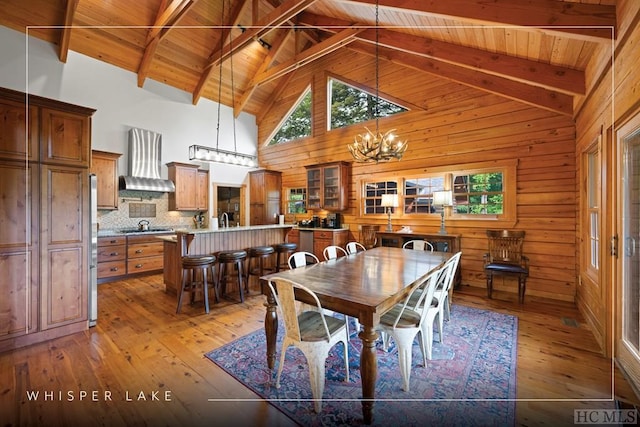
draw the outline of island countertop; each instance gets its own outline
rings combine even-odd
[[[223,250],[245,250],[250,247],[270,245],[285,242],[289,231],[293,228],[293,224],[271,224],[267,225],[244,226],[213,229],[206,229],[179,228],[175,229],[176,239],[164,239],[164,281],[167,293],[176,294],[181,287],[182,268],[181,263],[182,255],[214,255]]]
[[[292,224],[270,224],[268,225],[240,226],[224,227],[220,227],[216,229],[208,228],[198,229],[192,228],[188,228],[182,229],[178,228],[174,231],[177,233],[192,234],[215,233],[220,233],[237,232],[257,230],[264,230],[283,229],[292,228],[295,226]]]

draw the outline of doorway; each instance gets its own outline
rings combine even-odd
[[[223,213],[227,213],[229,220],[229,225],[233,226],[246,224],[245,217],[245,196],[244,198],[245,189],[243,185],[218,184],[214,184],[213,195],[214,193],[214,204],[213,208],[217,218],[220,218]]]
[[[640,388],[640,182],[638,178],[640,174],[640,113],[618,130],[617,135],[620,179],[618,181],[621,185],[619,203],[620,214],[619,237],[618,269],[619,273],[617,277],[621,287],[618,291],[618,306],[621,310],[622,319],[618,336],[618,361],[627,374],[636,388]]]

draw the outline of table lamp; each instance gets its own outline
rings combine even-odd
[[[391,218],[391,208],[395,208],[399,206],[399,200],[397,194],[382,194],[381,206],[385,208],[388,216],[388,221],[386,231],[390,232],[392,231]]]
[[[438,205],[442,206],[441,217],[441,226],[439,234],[447,234],[445,227],[445,206],[452,206],[452,191],[434,191],[433,194],[433,205],[439,206]]]

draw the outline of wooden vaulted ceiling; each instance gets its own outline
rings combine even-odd
[[[566,115],[573,115],[576,103],[586,92],[589,61],[599,49],[609,49],[616,23],[615,0],[445,0],[203,0],[17,0],[0,2],[0,24],[56,44],[60,60],[66,62],[68,51],[72,50],[136,73],[139,87],[151,78],[191,93],[194,105],[203,97],[234,107],[236,115],[243,111],[261,117],[292,72],[338,49],[349,49],[374,56],[376,39],[380,58],[443,79],[466,85]],[[376,31],[376,2],[379,10],[379,25]]]

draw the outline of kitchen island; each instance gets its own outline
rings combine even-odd
[[[251,247],[265,245],[271,245],[284,242],[288,233],[294,226],[293,225],[266,225],[231,227],[212,229],[177,229],[175,237],[169,236],[161,239],[164,243],[164,281],[167,293],[176,295],[181,285],[181,258],[185,255],[193,255],[214,254],[223,250],[244,250]]]

